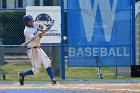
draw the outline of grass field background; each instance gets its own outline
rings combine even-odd
[[[98,79],[97,74],[97,67],[68,67],[67,65],[65,66],[66,72],[66,80],[71,79]],[[4,81],[18,81],[18,73],[22,71],[28,70],[28,69],[32,68],[31,64],[30,63],[26,64],[28,63],[18,63],[14,64],[7,64],[0,66],[1,71],[5,73],[6,75],[6,80]],[[103,78],[108,80],[108,79],[112,80],[116,79],[131,80],[139,80],[140,78],[132,78],[128,77],[116,78],[115,75],[115,69],[110,67],[102,67]],[[44,67],[42,65],[41,72],[40,74],[36,74],[32,76],[29,76],[25,78],[27,82],[28,81],[37,81],[41,82],[48,81],[50,80],[48,76],[45,71]],[[61,80],[61,78],[62,77],[59,76],[55,77],[57,80]],[[1,81],[3,81],[2,79]]]

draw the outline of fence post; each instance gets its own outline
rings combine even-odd
[[[0,65],[3,65],[4,63],[4,52],[3,47],[0,47]]]
[[[61,50],[59,46],[58,47],[54,46],[53,48],[52,46],[52,65],[55,77],[56,76],[60,76],[60,68],[61,58],[61,54],[60,56],[61,51],[59,50]]]
[[[61,78],[64,79],[65,79],[65,60],[64,47],[64,38],[63,40],[64,32],[64,0],[61,0]]]
[[[5,64],[4,63],[4,54],[3,47],[0,47],[0,81],[2,78],[1,79],[2,74],[1,65]]]
[[[131,65],[133,64],[136,64],[136,45],[135,47],[136,43],[136,37],[135,30],[136,32],[135,27],[135,0],[132,0],[132,15],[131,13],[132,17],[132,52],[131,56],[132,54]],[[132,64],[132,62],[133,62],[133,63]]]

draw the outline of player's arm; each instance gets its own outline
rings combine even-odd
[[[42,24],[39,25],[42,30],[43,31],[39,31],[39,37],[42,38],[42,37],[50,28],[44,25],[40,25]]]

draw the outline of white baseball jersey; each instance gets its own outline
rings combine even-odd
[[[44,65],[45,69],[49,67],[51,62],[50,61],[50,60],[44,51],[40,48],[39,49],[40,43],[41,38],[39,37],[38,36],[35,40],[28,44],[28,48],[30,48],[32,49],[28,49],[27,52],[28,55],[31,61],[32,67],[33,65],[32,71],[33,69],[33,72],[39,73],[40,72],[41,64],[42,63]],[[25,39],[26,41],[29,40],[34,37],[37,33],[36,34],[38,27],[39,29],[39,24],[34,23],[33,26],[34,27],[30,27],[26,26],[24,30]],[[34,48],[34,47],[38,47],[39,48]]]
[[[27,41],[31,39],[36,35],[38,30],[37,29],[39,28],[39,24],[34,23],[33,26],[34,27],[30,27],[26,26],[24,30],[25,40]],[[42,38],[37,37],[37,39],[36,39],[30,43],[29,42],[28,47],[31,47],[40,46],[40,39]]]

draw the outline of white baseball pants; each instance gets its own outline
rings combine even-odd
[[[30,57],[31,63],[33,68],[32,69],[34,73],[40,73],[41,64],[43,64],[45,68],[46,69],[51,66],[51,62],[49,58],[44,51],[40,48],[30,48],[32,49],[28,49],[27,52],[29,59]]]

